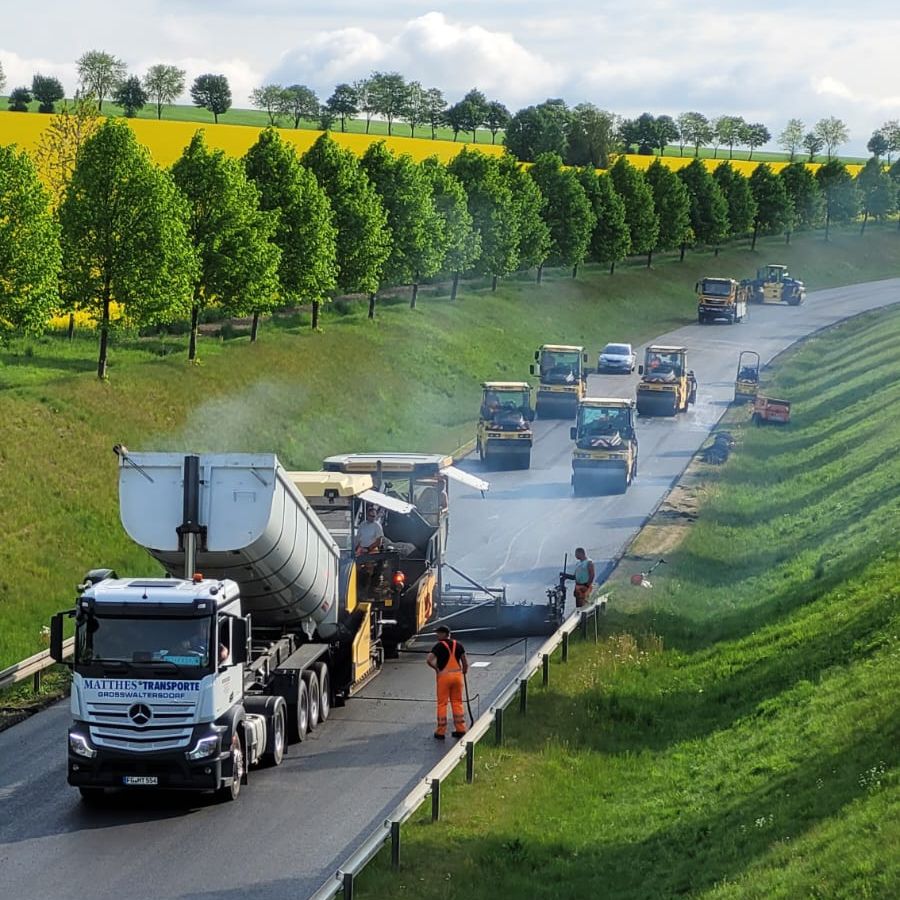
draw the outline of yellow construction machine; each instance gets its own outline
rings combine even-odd
[[[674,416],[679,412],[686,412],[696,399],[697,383],[693,370],[687,370],[687,347],[652,345],[645,350],[645,363],[638,368],[641,379],[638,385],[636,407],[639,414],[645,416]]]
[[[482,387],[482,399],[476,433],[476,444],[480,459],[486,466],[502,468],[529,469],[534,435],[531,424],[535,414],[531,404],[531,386],[526,382],[483,382]]]
[[[625,493],[637,473],[638,455],[638,443],[635,430],[635,401],[631,399],[613,398],[584,398],[579,404],[575,425],[570,428],[570,436],[575,443],[572,460],[572,485],[575,496],[593,493]]]
[[[741,322],[747,314],[747,305],[751,289],[732,278],[706,277],[697,282],[695,288],[698,298],[698,321],[700,325],[722,320],[735,324]]]
[[[805,298],[806,290],[803,282],[791,277],[785,265],[772,264],[759,268],[755,278],[742,281],[741,285],[749,289],[751,303],[774,304],[786,303],[792,306],[799,306]]]
[[[538,374],[540,379],[536,403],[536,413],[539,418],[574,418],[578,403],[584,397],[588,357],[582,346],[545,344],[535,352],[534,359],[537,366],[531,364],[530,371],[532,375]]]
[[[754,351],[745,350],[740,352],[737,369],[734,392],[734,402],[739,403],[754,401],[758,393],[760,366],[760,355]]]

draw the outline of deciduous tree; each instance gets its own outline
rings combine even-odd
[[[483,123],[491,133],[492,138],[491,143],[495,144],[496,137],[499,131],[504,130],[511,118],[511,114],[505,105],[498,101],[492,101],[487,104]]]
[[[126,77],[127,69],[124,61],[105,51],[93,50],[83,54],[76,62],[78,75],[83,91],[93,96],[97,102],[98,110],[102,110],[102,103],[115,89],[119,83]]]
[[[884,136],[888,144],[886,152],[887,161],[890,166],[893,154],[900,152],[900,121],[896,120],[889,120],[883,124],[880,130]]]
[[[741,130],[740,139],[741,144],[749,148],[748,159],[752,159],[752,155],[755,148],[765,145],[771,140],[771,135],[767,127],[762,123],[746,123]]]
[[[887,154],[888,148],[888,140],[880,130],[875,130],[867,143],[867,150],[877,159]]]
[[[462,184],[435,155],[422,161],[422,171],[431,184],[436,210],[442,222],[441,235],[443,246],[443,269],[453,275],[450,300],[456,299],[460,274],[467,272],[473,267],[481,252],[480,236],[474,227],[472,216],[468,209],[466,192]]]
[[[508,150],[521,161],[532,161],[543,152],[554,152],[566,159],[568,148],[568,112],[562,100],[548,100],[541,104],[521,109],[514,114],[507,126],[504,137],[504,143]]]
[[[328,197],[334,213],[337,236],[338,289],[345,293],[366,292],[370,295],[369,317],[374,319],[376,297],[385,264],[391,249],[391,237],[385,210],[375,189],[353,153],[338,146],[328,134],[322,134],[301,159],[302,164],[311,170]]]
[[[197,77],[193,83],[190,92],[194,105],[200,108],[205,108],[213,114],[215,123],[218,123],[218,116],[228,111],[232,103],[232,97],[229,84],[225,75],[205,73]]]
[[[687,188],[691,201],[690,220],[691,228],[696,241],[717,249],[728,233],[728,204],[718,184],[713,178],[706,166],[700,159],[694,159],[677,173]]]
[[[830,161],[838,148],[849,140],[849,130],[843,121],[835,117],[827,117],[817,122],[814,128],[814,132],[821,140],[825,146],[827,160]]]
[[[403,76],[397,72],[381,72],[375,71],[368,80],[368,91],[374,112],[384,117],[387,123],[388,135],[392,135],[392,127],[395,119],[401,117],[408,101],[409,88]]]
[[[158,119],[161,119],[163,106],[174,103],[177,98],[184,92],[186,71],[173,65],[161,64],[154,64],[146,73],[143,80],[143,86],[149,98],[156,106]]]
[[[713,135],[713,130],[707,117],[699,112],[691,111],[679,115],[677,121],[681,146],[688,145],[693,146],[695,159],[699,156],[699,147],[704,146],[710,141]]]
[[[823,195],[825,206],[825,239],[829,241],[831,223],[839,224],[851,222],[859,213],[859,197],[856,183],[843,163],[833,158],[820,167],[815,174]]]
[[[369,134],[370,125],[373,116],[377,111],[377,98],[372,89],[371,78],[364,78],[353,83],[353,89],[357,98],[358,110],[365,114],[366,122],[366,128],[365,133]]]
[[[630,248],[630,238],[624,202],[615,189],[609,174],[598,175],[593,167],[585,167],[577,170],[577,176],[592,206],[596,222],[591,238],[589,249],[590,258],[601,264],[610,265],[610,276],[614,273],[616,263],[628,255]]]
[[[598,108],[591,103],[583,103],[574,107],[569,114],[567,136],[567,153],[563,160],[569,165],[576,166],[588,165],[598,168],[608,168],[611,155],[615,151],[619,122],[615,114]]]
[[[802,142],[804,148],[808,154],[808,162],[815,162],[815,157],[822,149],[824,145],[824,141],[815,132],[811,131],[804,135]]]
[[[320,118],[320,102],[314,91],[305,85],[292,84],[282,90],[279,105],[279,111],[292,119],[294,128],[298,130],[301,120],[316,121]]]
[[[728,213],[728,232],[726,236],[733,238],[747,234],[750,230],[756,215],[756,204],[747,179],[727,161],[719,164],[713,173],[713,178],[719,186],[726,200]]]
[[[60,212],[63,254],[66,261],[62,279],[64,299],[91,311],[100,324],[100,344],[97,374],[101,379],[107,375],[111,304],[116,301],[126,319],[136,324],[169,321],[188,314],[197,260],[187,234],[188,208],[169,175],[153,164],[146,148],[139,144],[131,128],[121,120],[107,119],[82,146]]]
[[[8,107],[10,111],[21,112],[29,112],[29,105],[33,99],[30,89],[25,86],[20,86],[12,90],[8,99]]]
[[[458,105],[461,112],[461,122],[462,130],[472,134],[473,143],[477,143],[477,130],[485,124],[488,108],[488,103],[484,94],[473,87],[463,98]]]
[[[652,191],[643,174],[628,162],[624,156],[620,156],[609,171],[613,186],[621,198],[625,208],[625,219],[629,229],[630,253],[643,255],[648,253],[656,246],[659,232],[659,222],[655,211]]]
[[[312,329],[318,329],[321,304],[328,302],[337,286],[337,230],[330,201],[312,172],[301,165],[293,147],[281,139],[277,131],[268,128],[262,131],[256,143],[247,152],[243,160],[248,177],[255,183],[260,195],[259,208],[276,216],[277,221],[273,240],[281,251],[279,274],[282,302],[286,304],[312,304]]]
[[[793,217],[791,200],[786,191],[784,181],[777,176],[767,164],[761,163],[754,169],[749,179],[750,186],[756,205],[756,215],[754,219],[751,250],[755,249],[758,233],[780,233],[790,227]]]
[[[648,168],[645,177],[653,195],[654,208],[659,225],[655,246],[647,251],[647,267],[651,267],[653,250],[670,250],[682,246],[687,242],[690,225],[691,198],[683,182],[671,168],[663,163],[660,159],[656,159]]]
[[[113,101],[123,108],[125,116],[129,118],[135,117],[136,113],[146,105],[148,97],[142,86],[140,79],[136,76],[131,76],[120,81],[113,93]]]
[[[534,181],[512,154],[506,153],[499,161],[501,173],[509,185],[516,213],[518,238],[517,252],[519,268],[525,269],[543,266],[551,247],[550,230],[543,217],[545,200]],[[496,288],[496,279],[493,280],[492,289]]]
[[[34,74],[31,90],[34,98],[40,102],[39,112],[52,114],[55,110],[55,103],[63,99],[65,93],[61,82],[56,77]]]
[[[716,128],[717,136],[721,143],[729,148],[729,159],[733,159],[733,152],[734,146],[742,144],[743,130],[747,125],[741,116],[725,115],[720,117],[716,121]]]
[[[429,116],[429,107],[425,91],[418,81],[409,82],[406,104],[402,113],[402,118],[406,121],[410,128],[411,137],[415,137],[415,131],[417,127],[428,122]]]
[[[886,171],[877,157],[870,158],[856,178],[863,215],[860,233],[864,234],[870,215],[880,221],[893,213],[897,206],[897,190],[895,184]]]
[[[326,102],[327,107],[335,118],[340,121],[342,133],[346,131],[346,122],[354,117],[359,111],[357,94],[353,86],[347,83],[339,83]]]
[[[3,69],[2,62],[0,62],[0,93],[5,89],[7,79],[5,73]]]
[[[540,155],[528,172],[537,185],[544,199],[542,214],[549,231],[550,243],[546,259],[550,265],[571,267],[575,275],[580,264],[586,257],[596,220],[591,202],[572,168],[563,168],[562,159],[556,154],[549,153]],[[538,281],[540,284],[543,262],[538,267]]]
[[[432,276],[440,270],[443,259],[442,221],[436,210],[430,179],[408,153],[397,156],[388,150],[384,142],[380,141],[370,145],[359,162],[379,196],[385,211],[391,236],[391,249],[384,265],[382,283],[398,285],[412,283],[410,307],[415,309],[420,279]]]
[[[27,154],[13,146],[0,146],[0,258],[3,262],[0,280],[0,341],[14,334],[41,331],[58,303],[58,279],[61,261],[58,226],[51,212],[49,195],[41,184],[34,166]]]
[[[255,108],[263,110],[267,113],[270,125],[277,125],[284,110],[285,103],[283,95],[285,90],[282,85],[274,83],[255,88],[251,91],[250,98],[251,103]]]
[[[444,121],[445,111],[447,108],[447,103],[443,96],[442,92],[436,88],[430,88],[425,93],[426,115],[426,120],[430,127],[432,139],[436,139],[436,133],[437,129]]]
[[[778,144],[783,150],[789,154],[789,160],[793,162],[797,151],[803,146],[803,142],[805,125],[799,118],[791,118],[778,138]]]
[[[798,226],[804,228],[814,228],[820,223],[823,211],[823,198],[818,184],[812,172],[804,162],[794,162],[783,168],[778,174],[784,185],[794,213],[786,235],[789,243],[792,229]]]

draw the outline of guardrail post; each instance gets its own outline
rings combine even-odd
[[[39,670],[34,673],[33,678],[33,690],[36,694],[41,690],[42,680],[42,670]]]
[[[466,745],[466,781],[468,784],[472,784],[474,779],[474,770],[475,742],[469,741]]]
[[[528,679],[524,678],[520,681],[519,698],[519,705],[520,713],[525,714],[527,711],[527,699]]]
[[[581,636],[583,640],[587,640],[587,613],[583,611],[581,614],[580,620]]]
[[[343,875],[343,900],[352,900],[354,892],[354,874],[346,871]]]
[[[563,632],[562,639],[562,650],[561,654],[562,662],[568,662],[569,648],[569,632],[565,631],[567,632]]]
[[[432,779],[431,784],[432,806],[432,822],[436,822],[440,820],[441,797],[441,783],[440,779]]]
[[[550,671],[549,662],[550,664],[550,656],[546,653],[542,655],[542,683],[545,688],[549,685]]]
[[[495,744],[499,746],[503,741],[503,723],[504,709],[500,706],[495,712]]]
[[[391,865],[393,869],[399,868],[400,862],[400,821],[392,821],[390,830],[391,838]]]
[[[594,642],[597,643],[599,639],[599,631],[598,633],[599,621],[598,623],[599,617],[598,609],[596,606],[593,613],[594,637]]]

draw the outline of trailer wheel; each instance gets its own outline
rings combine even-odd
[[[279,766],[282,762],[284,757],[286,741],[286,705],[279,696],[281,702],[277,704],[268,724],[271,729],[271,740],[269,745],[270,749],[263,757],[264,763],[269,766]]]
[[[327,663],[321,662],[314,663],[313,669],[318,680],[319,692],[319,722],[325,722],[330,715],[331,701],[330,675]]]
[[[319,683],[317,675],[314,671],[308,670],[303,673],[303,677],[306,682],[308,694],[308,706],[309,710],[308,731],[313,731],[320,721],[320,696]]]
[[[242,744],[239,735],[235,732],[232,736],[231,748],[232,764],[231,784],[217,789],[216,796],[220,801],[227,802],[236,801],[240,794],[242,781],[245,775],[245,759]]]
[[[301,677],[298,682],[297,697],[296,704],[291,716],[290,727],[290,737],[292,742],[302,742],[307,734],[309,719],[309,696],[305,679]]]

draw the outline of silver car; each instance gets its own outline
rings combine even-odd
[[[599,356],[597,369],[598,373],[612,373],[629,374],[634,372],[636,364],[636,357],[630,344],[624,343],[609,343],[604,347]]]

